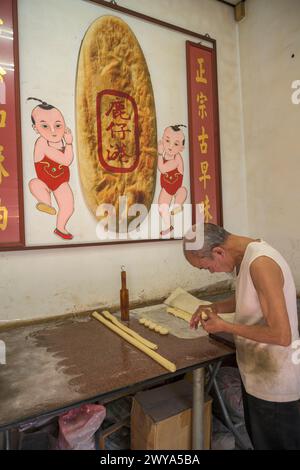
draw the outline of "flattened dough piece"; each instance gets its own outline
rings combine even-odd
[[[176,308],[181,310],[192,315],[196,312],[197,308],[201,305],[206,306],[210,306],[211,302],[201,300],[197,298],[183,289],[179,287],[174,291],[171,294],[165,301],[164,303],[170,307]]]

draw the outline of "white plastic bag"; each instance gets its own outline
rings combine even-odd
[[[105,406],[93,404],[85,404],[77,408],[72,409],[59,417],[59,435],[57,448],[61,450],[95,450],[95,445],[94,434],[101,425],[106,415],[106,411]]]

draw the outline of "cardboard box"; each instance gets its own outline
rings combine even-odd
[[[134,399],[131,414],[131,450],[192,450],[192,399],[193,389],[192,384],[185,380],[180,381],[150,390],[137,393]],[[209,450],[211,438],[211,412],[212,400],[210,397],[204,407],[204,448]]]

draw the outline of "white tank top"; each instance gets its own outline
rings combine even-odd
[[[237,360],[243,383],[246,390],[251,395],[264,400],[276,402],[285,402],[298,400],[300,396],[300,364],[296,364],[295,351],[291,345],[286,347],[258,342],[235,335],[235,340],[237,352]],[[257,257],[267,256],[274,260],[281,268],[284,279],[284,294],[291,328],[292,342],[299,339],[297,309],[296,292],[294,281],[289,266],[279,252],[263,241],[256,241],[250,243],[247,247],[241,264],[236,284],[236,308],[235,323],[247,325],[261,325],[266,324],[256,290],[253,284],[250,272],[250,265]]]

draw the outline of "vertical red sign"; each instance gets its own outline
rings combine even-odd
[[[186,41],[187,68],[188,104],[189,114],[189,141],[190,163],[191,199],[193,206],[193,223],[196,223],[195,212],[196,204],[203,203],[204,215],[204,221],[222,225],[222,212],[220,166],[219,126],[218,117],[218,99],[215,49]]]
[[[22,179],[20,135],[19,92],[18,60],[17,45],[18,47],[17,27],[17,9],[15,0],[1,0],[0,17],[0,248],[12,246],[24,245],[23,199],[22,190]]]

